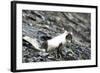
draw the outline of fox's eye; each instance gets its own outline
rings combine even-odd
[[[72,40],[72,35],[69,33],[66,37],[67,40]]]

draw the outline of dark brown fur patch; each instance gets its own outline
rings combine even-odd
[[[69,33],[66,37],[66,39],[71,40],[72,40],[72,35]]]
[[[45,48],[47,53],[48,43],[49,42],[45,41],[43,42],[41,47],[42,47],[44,50]]]

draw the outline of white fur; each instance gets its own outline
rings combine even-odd
[[[28,36],[26,36],[22,38],[32,44],[35,48],[37,50],[44,52],[45,50],[46,49],[42,49],[38,48],[40,47],[36,39],[34,39]]]
[[[54,38],[47,41],[48,42],[48,46],[47,51],[49,51],[53,49],[54,49],[60,45],[58,44],[61,44],[62,42],[63,46],[66,42],[66,38],[65,38],[68,33],[66,30],[64,33],[56,37],[54,37]]]
[[[66,35],[68,35],[68,32],[66,30],[64,33],[57,36],[52,39],[48,40],[47,39],[48,46],[47,51],[50,51],[56,48],[62,43],[62,45],[65,45],[66,43]],[[37,41],[37,40],[27,36],[23,37],[23,39],[24,39],[33,45],[35,48],[36,49],[43,52],[45,51],[45,49],[41,49],[38,42]]]

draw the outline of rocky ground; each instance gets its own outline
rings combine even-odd
[[[40,46],[43,41],[40,37],[44,35],[52,37],[52,38],[64,32],[63,30],[65,29],[66,30],[73,33],[73,41],[65,46],[61,49],[59,57],[57,57],[57,50],[55,50],[50,53],[45,52],[41,52],[34,50],[35,49],[26,45],[23,45],[22,54],[22,61],[23,63],[34,62],[39,62],[46,61],[44,62],[53,61],[61,61],[78,60],[84,60],[91,59],[91,20],[91,15],[88,13],[83,13],[67,12],[61,12],[45,11],[37,11],[27,10],[23,10],[22,13],[22,35],[25,36],[25,35],[30,37],[33,38],[38,38],[36,39],[40,42]],[[24,41],[23,42],[24,44]]]

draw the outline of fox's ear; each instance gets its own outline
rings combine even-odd
[[[69,32],[65,30],[64,33],[67,34]]]
[[[72,34],[74,33],[70,32],[71,35],[74,35]]]

